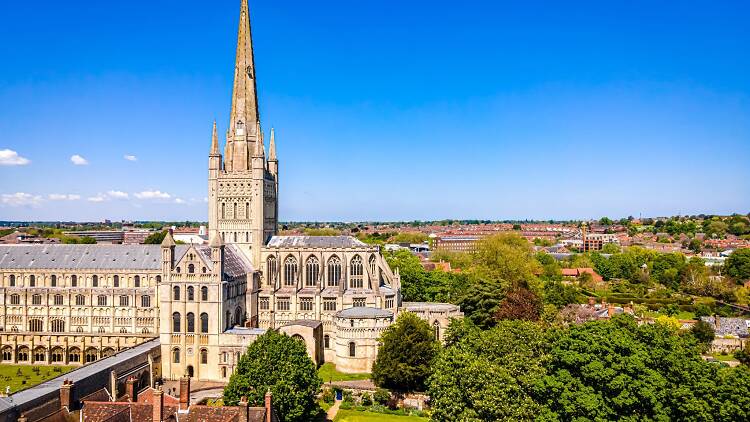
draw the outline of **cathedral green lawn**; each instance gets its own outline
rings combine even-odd
[[[356,374],[350,374],[339,372],[336,368],[334,364],[330,363],[325,363],[319,368],[318,372],[320,377],[324,383],[331,381],[344,381],[361,380],[365,380],[370,378],[370,373]]]
[[[363,411],[349,410],[339,410],[335,419],[334,422],[426,422],[430,419],[416,416],[403,416]]]
[[[45,381],[57,377],[76,368],[72,366],[39,366],[2,364],[0,367],[0,391],[5,392],[6,386],[10,386],[11,394],[41,383]],[[40,368],[38,373],[33,371],[34,368]],[[59,369],[61,372],[57,372],[52,369]],[[17,375],[20,369],[21,376]]]

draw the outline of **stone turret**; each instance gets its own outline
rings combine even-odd
[[[174,267],[175,253],[175,249],[176,243],[173,237],[171,228],[169,229],[166,234],[161,244],[162,256],[162,270],[164,274],[169,274]]]

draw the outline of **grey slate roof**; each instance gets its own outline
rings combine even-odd
[[[100,270],[161,270],[161,245],[73,245],[45,244],[43,245],[0,245],[0,270],[7,269],[21,270],[26,269]],[[253,271],[251,264],[245,259],[241,251],[230,245],[225,248],[224,272],[231,276],[239,276]],[[199,253],[208,266],[212,266],[210,246],[195,246]],[[189,250],[190,245],[176,245],[175,250],[175,260],[179,261]]]
[[[338,312],[335,317],[346,318],[386,318],[394,316],[391,311],[377,308],[369,307],[352,307]]]
[[[322,248],[350,248],[367,247],[368,245],[351,236],[273,236],[268,243],[266,247],[273,248],[292,248],[299,247]]]
[[[159,270],[161,266],[161,251],[159,245],[77,245],[45,244],[43,245],[0,245],[0,269],[96,269],[107,270],[112,269]],[[180,257],[187,249],[188,245],[178,245],[175,252]]]

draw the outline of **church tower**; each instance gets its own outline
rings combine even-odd
[[[214,122],[209,160],[209,224],[210,236],[218,234],[225,244],[235,244],[242,250],[256,268],[260,268],[260,249],[277,230],[278,163],[276,159],[274,134],[271,135],[271,157],[267,163],[258,107],[257,89],[248,1],[241,0],[231,111],[223,159],[219,151],[217,130]]]

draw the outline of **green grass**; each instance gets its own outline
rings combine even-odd
[[[22,365],[2,364],[0,367],[0,390],[5,391],[5,387],[10,386],[11,394],[39,384],[45,381],[56,377],[77,368],[73,366],[41,366]],[[34,368],[40,368],[38,373],[31,370]],[[54,371],[55,368],[59,368],[61,372]],[[20,375],[17,373],[20,369]]]
[[[365,380],[370,378],[370,374],[368,373],[350,374],[339,372],[336,368],[334,364],[330,363],[325,363],[320,367],[318,371],[319,375],[324,382],[335,381],[344,381],[361,380]]]
[[[735,360],[734,356],[735,355],[731,354],[724,355],[720,353],[712,353],[711,356],[720,361],[730,361]]]
[[[334,422],[426,422],[430,419],[416,416],[403,416],[378,413],[364,411],[348,410],[339,410],[335,419]]]

